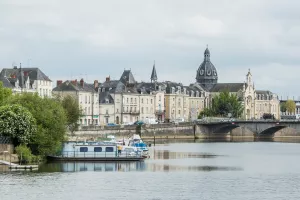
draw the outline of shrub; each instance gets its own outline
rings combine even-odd
[[[21,163],[31,163],[33,156],[30,149],[26,146],[24,145],[20,145],[16,147],[15,150],[18,156]]]

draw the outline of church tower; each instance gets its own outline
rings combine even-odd
[[[196,79],[199,84],[206,90],[209,91],[213,88],[216,83],[217,85],[218,78],[217,71],[213,64],[211,63],[210,58],[210,52],[208,48],[209,47],[207,47],[204,53],[204,60],[197,70]]]
[[[158,81],[157,80],[157,75],[155,67],[155,62],[154,60],[153,68],[151,76],[150,80],[151,78],[151,83],[154,82]]]

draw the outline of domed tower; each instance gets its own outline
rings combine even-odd
[[[211,90],[214,85],[217,84],[218,78],[217,71],[213,64],[211,63],[210,58],[210,52],[208,48],[207,47],[204,53],[204,60],[200,66],[199,67],[197,71],[196,79],[199,84],[205,89],[209,91],[210,90]]]

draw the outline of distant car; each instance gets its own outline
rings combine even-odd
[[[108,123],[107,126],[116,126],[116,124],[114,123]]]
[[[134,125],[143,125],[145,123],[142,121],[138,121],[134,122]]]

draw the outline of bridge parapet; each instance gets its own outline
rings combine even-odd
[[[278,121],[270,120],[236,120],[234,121],[230,121],[208,122],[197,122],[197,126],[202,128],[197,130],[202,130],[206,134],[227,134],[237,127],[241,127],[241,128],[250,130],[256,136],[268,136],[273,135],[278,131],[284,128],[288,127],[296,130],[300,132],[300,121],[293,121],[281,120],[283,121],[276,120]]]

